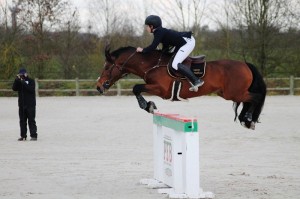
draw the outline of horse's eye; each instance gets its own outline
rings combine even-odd
[[[106,62],[104,64],[104,70],[108,70],[112,68],[111,67],[114,65],[112,63]]]

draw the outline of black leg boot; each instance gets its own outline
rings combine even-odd
[[[196,91],[198,91],[198,87],[202,86],[204,83],[204,81],[196,77],[190,69],[184,65],[180,63],[178,63],[178,72],[179,72],[186,77],[187,77],[192,85],[189,90],[192,91],[198,92]]]

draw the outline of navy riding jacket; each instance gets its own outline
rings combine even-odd
[[[147,53],[156,49],[159,44],[162,43],[163,47],[163,51],[166,50],[167,50],[171,47],[175,47],[174,53],[175,51],[176,53],[179,49],[181,47],[186,44],[186,41],[182,38],[184,37],[191,38],[192,32],[178,32],[170,29],[162,28],[164,27],[159,27],[155,29],[153,33],[154,34],[154,38],[152,42],[148,47],[144,48],[142,52],[145,53]]]

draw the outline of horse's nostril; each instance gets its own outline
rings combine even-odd
[[[99,86],[97,86],[97,89],[100,93],[101,95],[103,92]]]

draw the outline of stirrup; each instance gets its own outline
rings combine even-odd
[[[197,92],[198,91],[198,87],[202,86],[204,83],[204,81],[199,79],[199,81],[196,81],[195,85],[191,84],[193,85],[189,88],[189,91]]]

